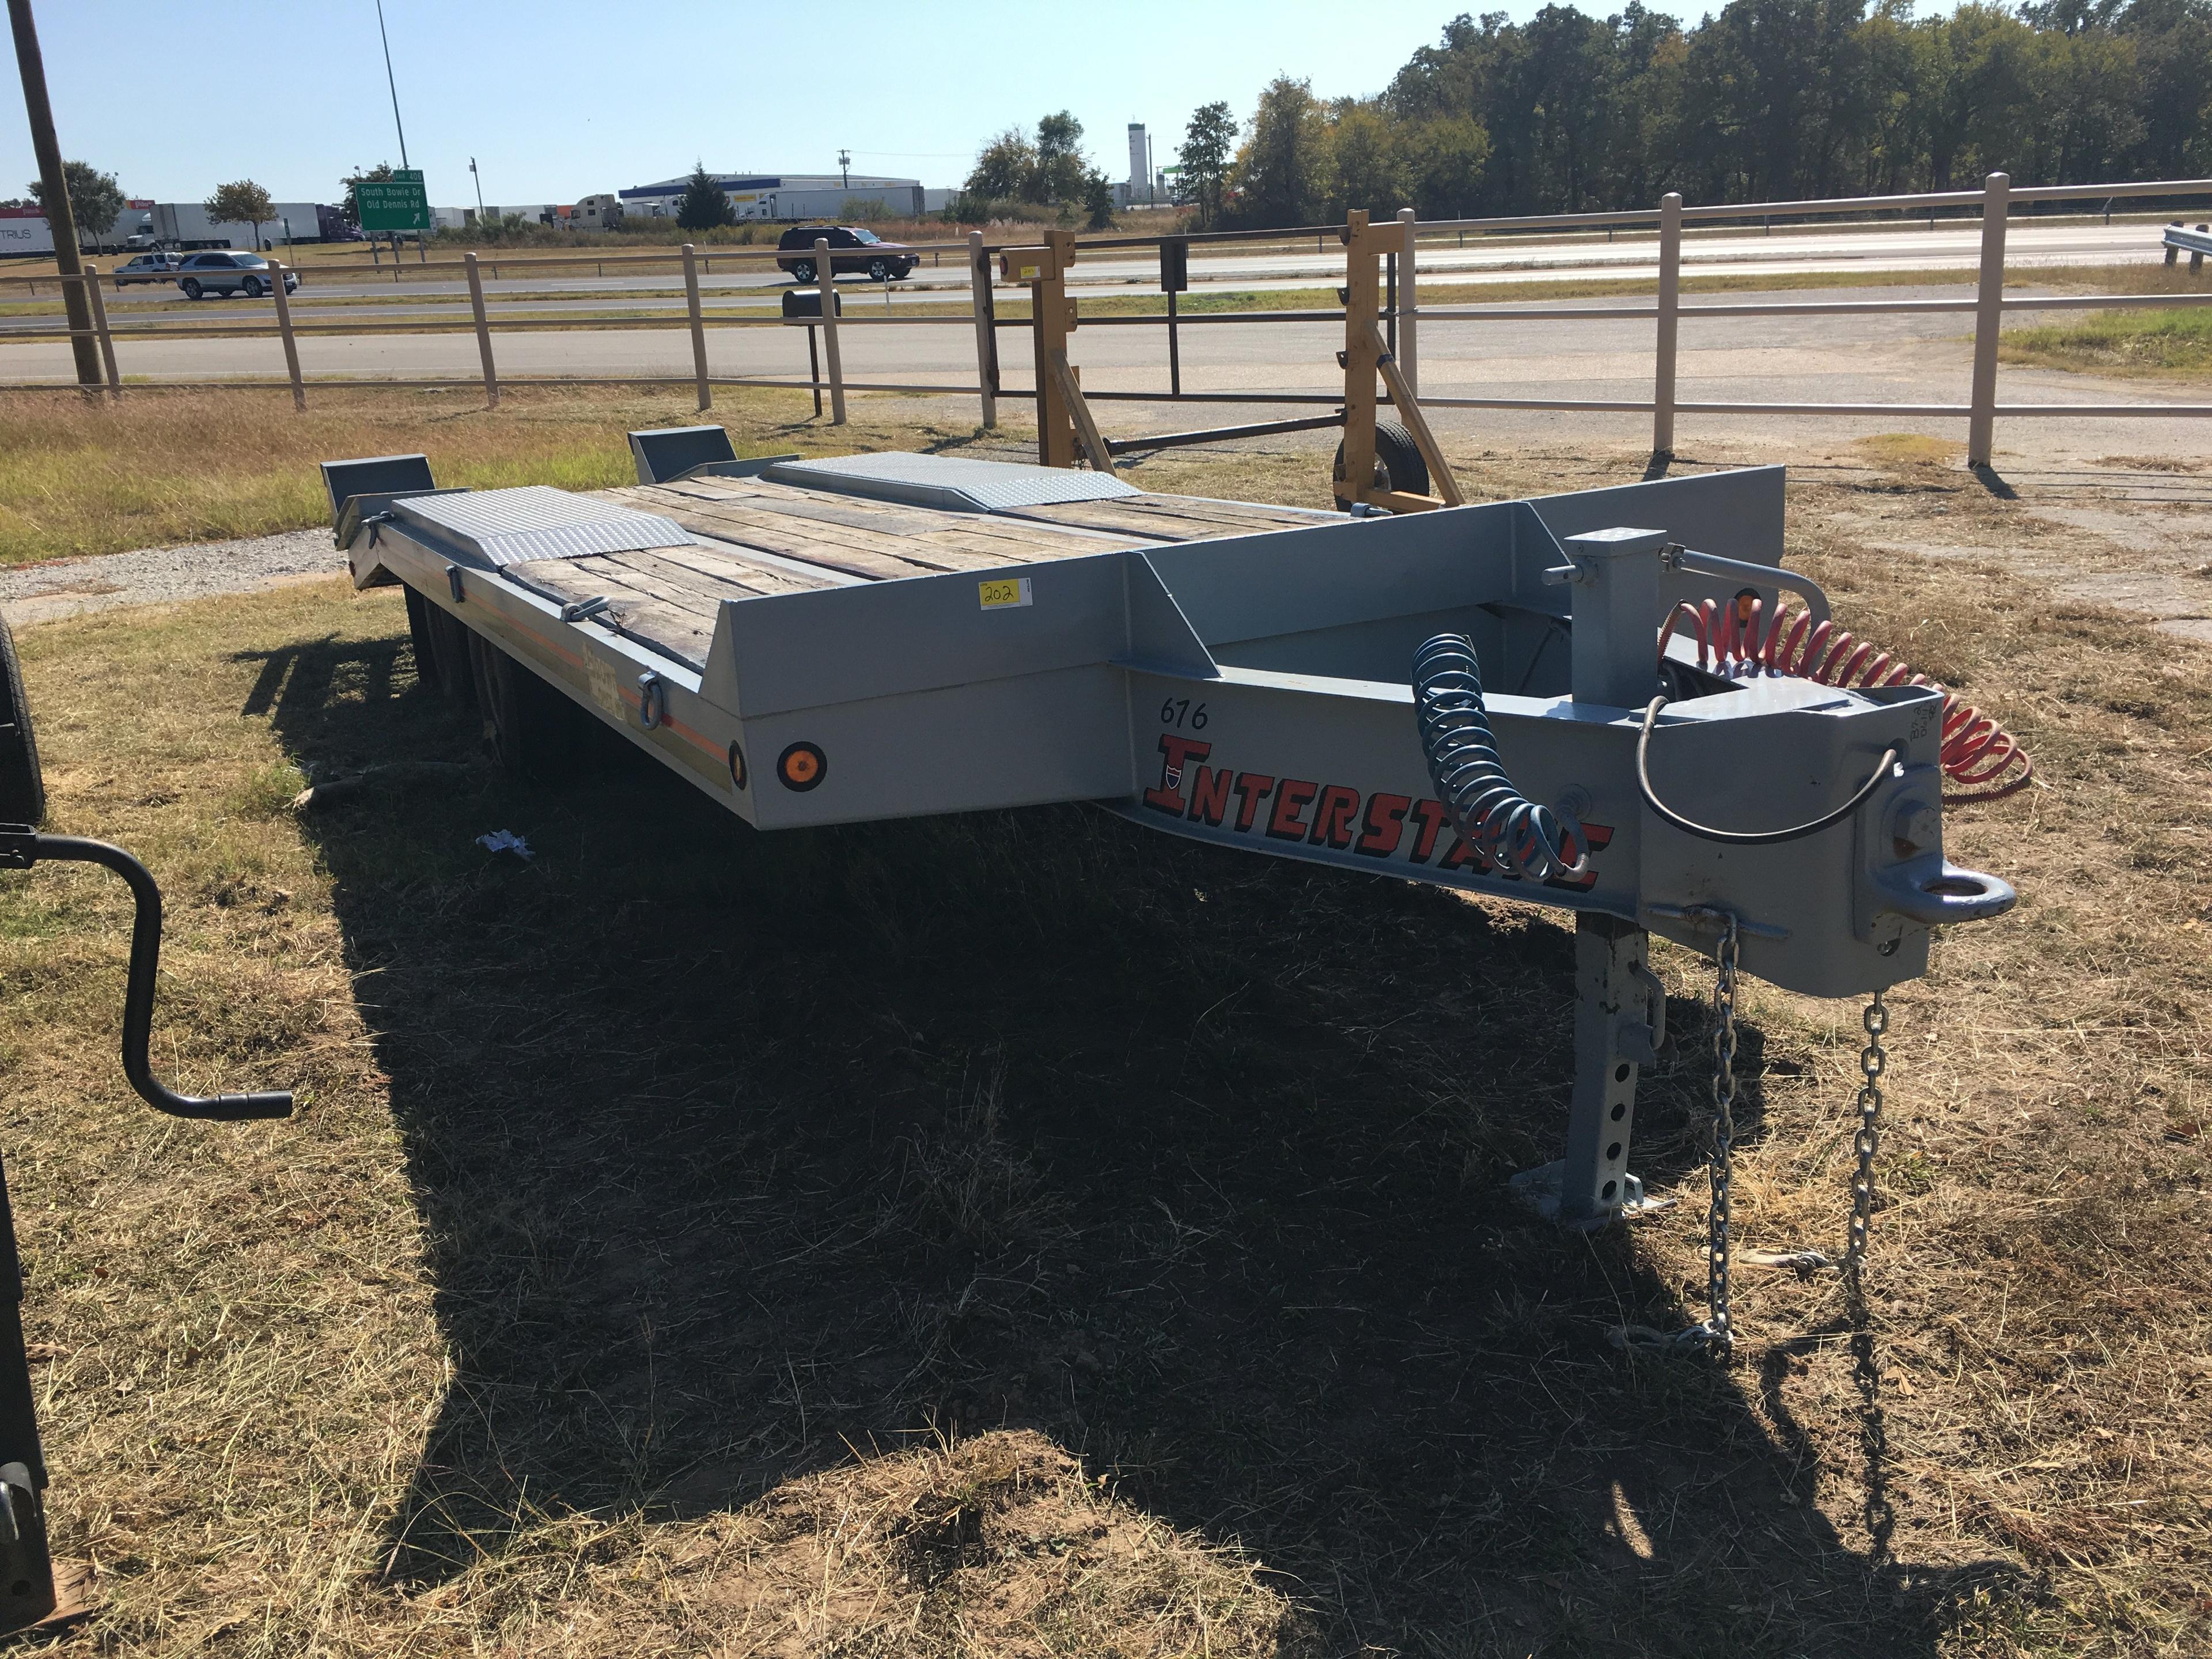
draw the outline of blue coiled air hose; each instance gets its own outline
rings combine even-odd
[[[1528,799],[1515,787],[1502,763],[1486,713],[1478,659],[1470,639],[1462,635],[1443,633],[1424,642],[1415,653],[1412,684],[1422,749],[1432,781],[1455,832],[1501,869],[1537,881],[1581,874],[1588,866],[1587,851],[1553,811]],[[1571,860],[1566,853],[1571,839],[1577,848]]]

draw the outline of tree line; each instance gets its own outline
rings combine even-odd
[[[1202,223],[1263,228],[1337,220],[1349,207],[1443,218],[1648,208],[1669,190],[1693,203],[1752,202],[1965,188],[2002,169],[2019,185],[2192,177],[2212,172],[2212,0],[2045,0],[2014,12],[1971,0],[1947,16],[1916,20],[1906,0],[1738,0],[1690,28],[1634,1],[1603,19],[1554,3],[1518,25],[1501,13],[1457,16],[1376,96],[1322,100],[1304,80],[1278,77],[1240,128],[1224,103],[1195,112],[1180,155],[1182,186]]]

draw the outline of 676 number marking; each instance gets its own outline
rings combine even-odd
[[[1201,701],[1194,705],[1189,698],[1170,698],[1164,702],[1160,714],[1164,726],[1201,731],[1206,726],[1208,720],[1206,704]]]

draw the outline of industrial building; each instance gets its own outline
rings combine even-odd
[[[917,217],[945,206],[955,191],[925,189],[918,179],[854,174],[792,175],[716,174],[716,182],[728,197],[735,216],[741,220],[796,220],[852,217],[874,212],[898,217]],[[689,183],[688,174],[619,191],[620,204],[626,216],[674,218]]]

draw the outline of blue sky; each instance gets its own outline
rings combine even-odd
[[[437,204],[472,202],[468,159],[477,158],[487,203],[564,202],[685,172],[697,156],[714,167],[800,173],[831,170],[839,146],[853,151],[853,170],[958,184],[981,142],[996,131],[1066,106],[1085,124],[1086,148],[1110,177],[1127,175],[1127,123],[1146,121],[1164,166],[1195,105],[1224,97],[1242,118],[1278,71],[1310,78],[1318,94],[1376,92],[1465,4],[1362,5],[1341,0],[1120,0],[1096,5],[951,5],[931,0],[704,3],[702,0],[384,0],[409,153]],[[279,200],[340,200],[339,179],[355,167],[400,159],[371,0],[33,0],[64,154],[114,173],[131,196],[198,202],[225,180],[252,177]],[[0,197],[21,195],[35,171],[9,40],[0,32]]]

